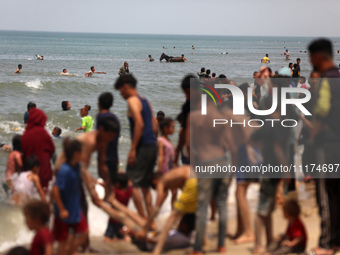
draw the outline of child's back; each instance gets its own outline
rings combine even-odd
[[[12,140],[13,151],[8,155],[6,169],[6,174],[4,179],[3,182],[9,181],[11,180],[14,173],[18,173],[20,172],[23,165],[22,163],[21,146],[21,135],[15,135]]]

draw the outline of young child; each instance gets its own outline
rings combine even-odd
[[[6,173],[4,178],[2,182],[3,183],[3,187],[7,195],[9,195],[10,189],[11,191],[13,187],[12,184],[12,177],[14,173],[19,173],[23,167],[21,151],[21,135],[15,135],[12,140],[12,145],[13,149],[8,156],[7,160]]]
[[[46,226],[49,220],[50,216],[50,209],[49,205],[45,202],[38,200],[31,200],[24,206],[23,210],[27,227],[32,230],[36,233],[33,239],[30,250],[30,254],[39,255],[53,255],[53,239],[52,235],[50,231]]]
[[[114,191],[115,196],[118,201],[122,204],[126,206],[127,206],[130,198],[132,194],[132,185],[129,185],[129,183],[127,175],[122,173],[120,173],[116,175],[114,186],[115,186]],[[123,239],[124,237],[120,232],[123,226],[121,223],[110,218],[109,220],[107,229],[105,233],[105,242],[110,242],[115,241],[118,239]]]
[[[37,197],[37,192],[42,200],[46,203],[46,197],[41,185],[39,175],[40,168],[40,164],[36,156],[32,155],[25,159],[25,166],[24,164],[26,170],[21,172],[20,174],[13,178],[13,192],[12,201],[18,205],[22,205],[26,201]]]
[[[81,186],[80,165],[82,145],[78,140],[73,140],[69,138],[66,138],[63,143],[63,148],[66,160],[66,161],[60,168],[56,175],[56,181],[53,187],[52,193],[54,201],[54,211],[55,215],[53,231],[55,240],[59,242],[58,251],[58,255],[69,254],[76,252],[77,248],[85,244],[87,240],[88,227],[83,213],[81,207]]]
[[[92,131],[93,125],[94,122],[92,117],[87,115],[89,111],[87,107],[83,107],[80,112],[82,119],[81,127],[80,127],[76,129],[75,130],[76,133],[79,130],[83,130],[85,132]]]
[[[299,217],[300,212],[300,208],[298,204],[295,200],[287,200],[283,205],[283,210],[284,218],[288,220],[288,226],[285,234],[282,235],[277,246],[274,250],[266,254],[271,255],[278,255],[292,253],[303,253],[306,247],[307,237],[306,231],[304,225]]]
[[[62,130],[58,127],[54,127],[54,129],[52,131],[52,136],[55,138],[60,138],[58,139],[62,138],[60,136],[62,132]]]
[[[173,164],[175,155],[175,149],[168,136],[173,134],[175,129],[175,124],[173,119],[169,118],[166,118],[162,121],[161,121],[159,125],[161,133],[161,137],[157,137],[158,143],[158,172],[162,172],[164,174],[168,172],[169,170],[173,168]],[[178,190],[175,189],[171,190],[172,194],[171,205],[174,205],[173,204],[176,199],[177,195],[177,191]]]

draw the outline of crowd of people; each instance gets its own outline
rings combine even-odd
[[[266,65],[254,74],[254,84],[252,90],[252,107],[244,100],[245,115],[233,115],[234,95],[229,89],[216,89],[221,99],[216,108],[214,100],[207,100],[207,116],[201,116],[201,90],[196,84],[227,84],[238,87],[247,98],[250,85],[246,83],[238,85],[222,74],[217,79],[216,74],[202,68],[198,76],[188,75],[182,80],[181,87],[186,99],[176,120],[180,123],[177,146],[172,145],[170,137],[175,131],[175,120],[166,116],[162,110],[154,117],[152,104],[137,91],[137,80],[129,73],[127,61],[120,71],[120,77],[114,82],[114,87],[127,102],[127,117],[129,121],[131,136],[131,146],[128,153],[126,170],[121,172],[119,168],[119,139],[121,128],[119,118],[109,110],[113,105],[113,94],[109,92],[102,93],[98,99],[99,112],[96,117],[96,128],[91,131],[94,120],[87,115],[91,108],[88,104],[81,109],[82,125],[74,131],[83,130],[82,134],[73,139],[65,136],[61,155],[56,155],[53,141],[44,128],[47,120],[46,114],[33,103],[29,103],[25,117],[26,129],[22,136],[13,136],[13,147],[8,157],[6,175],[3,184],[12,201],[22,207],[28,228],[34,231],[35,235],[30,248],[30,254],[40,254],[49,255],[53,253],[53,241],[58,243],[57,254],[74,254],[79,250],[91,249],[87,213],[88,209],[85,187],[94,204],[111,216],[105,234],[105,242],[121,239],[134,243],[140,250],[159,254],[167,250],[192,246],[192,233],[196,232],[191,254],[203,254],[208,208],[211,203],[212,220],[218,212],[218,239],[216,252],[226,253],[225,245],[227,218],[226,202],[231,179],[236,176],[237,218],[238,227],[235,234],[228,234],[235,244],[254,243],[253,254],[283,254],[304,252],[307,244],[307,232],[301,219],[299,201],[283,199],[283,190],[296,190],[294,176],[285,174],[273,176],[262,175],[250,176],[239,171],[209,177],[195,171],[195,166],[230,165],[238,167],[266,165],[275,166],[294,165],[295,143],[302,142],[305,148],[302,158],[303,165],[340,163],[337,156],[340,146],[340,134],[338,126],[340,87],[340,73],[334,65],[332,43],[326,39],[319,39],[312,42],[308,49],[313,70],[308,81],[300,75],[299,60],[293,70],[283,66],[275,75]],[[310,91],[311,97],[305,106],[313,115],[309,116],[290,105],[286,114],[290,119],[303,121],[303,126],[300,136],[294,136],[294,127],[284,127],[278,122],[267,122],[254,128],[239,125],[234,127],[218,125],[212,129],[210,124],[213,119],[225,119],[239,121],[261,118],[251,109],[266,110],[272,107],[274,90],[296,87]],[[313,177],[316,184],[316,193],[321,221],[321,233],[319,242],[310,254],[325,255],[334,254],[340,246],[339,197],[339,179]],[[283,213],[287,223],[287,230],[274,246],[272,215],[277,200],[281,195],[283,206]],[[260,182],[260,189],[254,227],[250,221],[250,212],[245,193],[252,182]],[[161,231],[157,234],[155,220],[170,191],[172,210]],[[93,153],[97,153],[98,176],[104,180],[99,184],[104,187],[105,193],[104,199],[100,199],[94,186],[99,182],[89,173],[90,158]],[[265,117],[282,120],[286,117],[281,115],[282,101],[278,100],[278,107]],[[131,197],[136,208],[136,213],[127,207]],[[71,109],[71,104],[65,100],[61,105],[64,110]],[[156,190],[156,204],[152,203],[151,187]],[[60,137],[61,129],[53,128],[53,136]],[[53,213],[54,219],[51,231],[47,225]],[[262,232],[265,228],[266,244],[262,243]],[[177,221],[180,222],[175,230],[170,230]],[[306,95],[300,92],[297,96],[291,94],[302,99]]]

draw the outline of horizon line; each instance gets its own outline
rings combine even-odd
[[[307,38],[314,38],[323,37],[336,38],[340,38],[340,37],[332,36],[306,36],[308,35],[300,36],[294,36],[274,35],[239,35],[233,34],[235,35],[207,34],[176,34],[156,33],[123,33],[103,32],[85,32],[65,31],[55,31],[35,30],[19,30],[21,29],[16,30],[4,29],[0,29],[0,31],[4,31],[23,32],[35,32],[56,33],[71,33],[92,34],[108,34],[129,35],[165,35],[172,36],[170,35],[179,36],[210,36],[225,37],[229,36],[252,37],[279,37],[298,38],[302,38],[300,37]]]

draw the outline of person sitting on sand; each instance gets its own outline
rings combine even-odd
[[[153,62],[154,60],[151,55],[149,55],[147,60],[145,61],[148,61]]]
[[[269,54],[266,54],[264,58],[261,59],[261,63],[267,64],[265,63],[270,63],[269,56]]]
[[[86,73],[85,72],[85,77],[89,77],[93,75],[94,73],[101,74],[106,74],[106,72],[98,72],[96,71],[94,66],[91,66],[90,71]]]
[[[79,76],[76,74],[72,74],[68,73],[67,69],[63,69],[63,70],[60,74],[60,75],[71,76]]]
[[[21,73],[22,65],[20,64],[19,63],[18,68],[14,73]]]
[[[288,220],[288,224],[287,228],[286,233],[281,235],[277,245],[274,249],[268,253],[265,253],[265,255],[276,255],[296,253],[300,254],[304,252],[306,247],[307,239],[307,235],[305,227],[303,223],[299,217],[300,213],[300,208],[296,200],[290,200],[283,203],[283,212],[284,218]]]
[[[94,122],[92,117],[87,115],[89,111],[87,107],[85,107],[81,109],[80,114],[82,118],[82,120],[81,127],[79,127],[74,131],[76,132],[80,130],[83,130],[85,132],[92,131],[93,125]]]
[[[181,56],[181,57],[184,61],[185,62],[189,62],[189,61],[184,55],[183,53]]]

